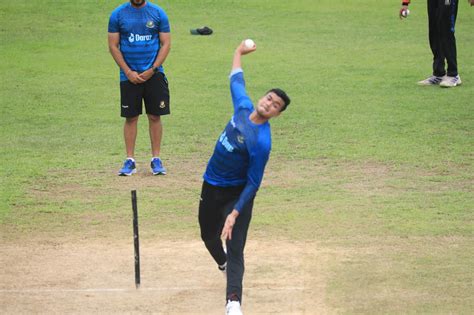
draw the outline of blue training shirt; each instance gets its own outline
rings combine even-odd
[[[241,186],[245,186],[234,208],[240,212],[245,204],[254,197],[261,184],[265,167],[270,155],[271,147],[271,129],[268,121],[262,124],[255,124],[249,120],[249,116],[254,110],[253,105],[245,90],[245,83],[242,69],[238,68],[231,72],[230,79],[230,86],[234,110],[234,114],[217,141],[214,152],[208,163],[206,171],[203,177],[205,181],[212,185],[222,187]]]
[[[160,47],[159,33],[170,33],[170,27],[168,18],[164,10],[155,4],[148,2],[143,7],[139,8],[134,7],[130,2],[121,5],[114,10],[109,18],[108,33],[120,33],[120,50],[127,64],[132,70],[140,73],[151,68],[157,57]],[[120,80],[124,81],[128,80],[122,69],[120,69]],[[164,72],[163,68],[161,65],[157,71]]]

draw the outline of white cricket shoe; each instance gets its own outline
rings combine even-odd
[[[462,84],[462,82],[459,75],[453,77],[451,76],[445,76],[439,85],[442,87],[447,87],[447,88],[451,87],[455,87]]]
[[[226,307],[226,315],[243,315],[241,308],[240,302],[236,301],[232,301],[228,300]]]
[[[418,82],[418,85],[427,86],[438,85],[442,82],[445,77],[441,77],[432,75],[426,79]]]

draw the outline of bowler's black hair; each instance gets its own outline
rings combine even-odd
[[[287,107],[290,103],[291,101],[289,97],[286,93],[286,92],[281,89],[277,88],[273,88],[266,93],[267,94],[271,92],[275,93],[278,96],[284,101],[284,104],[280,111],[281,112],[283,112]]]

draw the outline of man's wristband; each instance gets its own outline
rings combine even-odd
[[[158,67],[151,66],[153,67],[151,68],[153,72],[153,73],[157,73],[158,71]]]

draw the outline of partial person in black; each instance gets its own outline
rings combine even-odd
[[[419,85],[427,86],[436,85],[443,87],[455,87],[462,84],[458,71],[456,42],[455,33],[455,25],[457,17],[458,7],[458,0],[427,0],[429,32],[429,40],[430,46],[433,56],[433,70],[432,75],[424,80],[418,82]],[[400,12],[400,18],[406,18],[408,15],[408,7],[411,0],[403,0]],[[472,5],[474,5],[474,0],[467,0]]]

